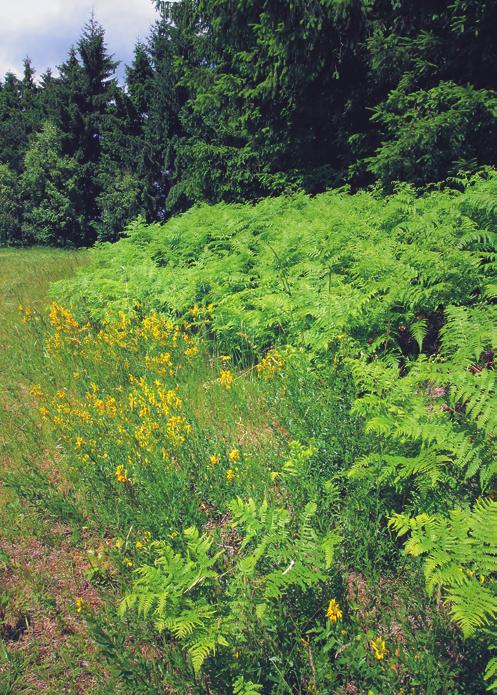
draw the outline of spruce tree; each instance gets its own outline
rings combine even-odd
[[[96,227],[98,240],[113,241],[121,236],[128,222],[143,212],[143,199],[147,182],[141,166],[143,149],[142,126],[142,119],[134,107],[131,98],[121,90],[116,90],[114,103],[110,107],[103,124],[101,146],[101,153],[98,170],[98,180],[100,191],[97,201],[99,212],[99,217]]]
[[[22,242],[21,223],[21,210],[19,194],[18,178],[15,173],[5,164],[0,164],[0,246],[7,245],[18,244]]]
[[[102,139],[106,119],[115,96],[116,83],[113,77],[117,64],[108,53],[103,29],[92,16],[84,29],[76,49],[72,48],[66,61],[60,68],[60,75],[56,114],[56,122],[63,135],[63,153],[74,159],[78,165],[78,176],[76,201],[77,215],[81,225],[75,242],[83,245],[93,243],[97,237],[98,231],[99,212],[98,199],[102,192],[99,170],[102,151]]]
[[[41,75],[40,82],[40,108],[43,119],[55,120],[57,113],[57,92],[59,84],[59,80],[54,77],[51,69],[49,68]]]
[[[176,183],[170,199],[181,195],[185,201],[240,200],[302,187],[313,192],[340,182],[348,155],[348,137],[353,126],[361,121],[363,115],[361,97],[367,65],[365,46],[367,16],[364,3],[359,0],[331,3],[326,0],[249,0],[243,3],[228,4],[219,0],[186,1],[179,4],[167,3],[174,19],[175,33],[181,27],[192,48],[183,56],[181,82],[189,87],[188,99],[180,114],[186,133],[176,147]]]
[[[76,207],[77,202],[78,164],[75,160],[62,153],[62,135],[52,123],[46,122],[39,133],[35,137],[25,156],[23,175],[19,178],[23,203],[23,215],[22,234],[24,242],[54,245],[79,244],[79,230],[81,225]]]
[[[168,18],[163,18],[154,26],[149,39],[149,51],[153,74],[152,78],[148,77],[146,84],[148,88],[143,95],[148,103],[148,116],[144,123],[143,135],[144,141],[143,168],[147,181],[147,194],[144,201],[146,218],[161,219],[168,215],[167,200],[174,182],[175,172],[175,144],[184,132],[180,117],[180,111],[184,100],[179,82],[181,73],[177,61],[181,58],[179,40],[181,27],[173,24]],[[142,62],[142,70],[147,67]],[[143,62],[143,56],[138,56]]]
[[[0,163],[6,164],[14,171],[19,172],[21,168],[26,135],[23,125],[23,121],[21,99],[21,83],[14,74],[10,72],[6,74],[0,93]]]

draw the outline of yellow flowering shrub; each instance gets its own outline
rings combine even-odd
[[[187,440],[191,427],[182,411],[183,404],[171,379],[180,367],[185,345],[198,350],[198,340],[170,320],[154,312],[141,318],[135,315],[127,316],[121,311],[117,317],[104,320],[97,329],[88,324],[80,325],[71,312],[58,304],[52,304],[49,316],[52,329],[45,346],[51,359],[63,361],[77,358],[82,363],[79,371],[87,375],[94,373],[99,375],[98,379],[90,380],[83,378],[74,381],[74,388],[58,389],[51,401],[41,403],[39,409],[43,417],[51,421],[65,445],[70,448],[83,466],[98,466],[99,472],[120,484],[141,480],[140,468],[147,465],[163,466],[172,462],[176,452]],[[112,369],[128,370],[132,363],[135,374],[126,371],[117,379],[109,379],[113,374]],[[119,447],[119,454],[110,456],[101,444],[106,440],[112,448]],[[35,385],[30,392],[41,401],[44,393]],[[100,365],[111,365],[104,372],[105,379],[101,378]]]
[[[240,451],[237,449],[233,449],[229,452],[228,456],[229,460],[233,463],[235,463],[239,462],[241,458]]]
[[[116,467],[115,471],[115,475],[117,482],[121,483],[125,483],[129,482],[128,473],[129,472],[125,469],[124,465],[121,464]]]
[[[376,639],[371,641],[371,646],[375,659],[380,660],[384,659],[388,655],[388,651],[385,640],[381,637],[377,637]]]
[[[19,304],[18,309],[20,316],[21,322],[25,324],[29,323],[33,317],[33,312],[31,306],[26,306],[20,305]]]
[[[219,380],[221,384],[225,389],[229,390],[231,387],[233,383],[234,378],[232,373],[230,370],[224,369],[220,372],[219,379]]]
[[[329,602],[326,614],[327,617],[330,622],[335,623],[343,617],[343,613],[338,603],[335,599],[331,599]]]
[[[284,360],[280,353],[276,350],[270,350],[260,362],[256,366],[257,374],[266,381],[273,379],[276,375],[282,372],[284,368]]]

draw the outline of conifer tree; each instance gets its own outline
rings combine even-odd
[[[39,93],[40,103],[40,109],[43,119],[55,120],[57,113],[57,92],[59,83],[58,79],[54,77],[51,69],[49,68],[40,76],[40,89]]]
[[[107,52],[104,30],[92,16],[84,29],[76,50],[72,48],[66,61],[60,68],[60,78],[56,122],[63,135],[63,152],[77,162],[79,171],[76,197],[77,217],[81,224],[77,244],[89,244],[96,240],[99,216],[98,197],[103,192],[99,178],[99,169],[102,147],[102,136],[110,106],[115,96],[116,83],[113,77],[117,64]]]
[[[184,132],[179,116],[184,98],[179,84],[180,76],[177,61],[181,56],[179,42],[181,26],[173,25],[168,17],[163,17],[153,28],[149,41],[149,58],[153,72],[152,76],[147,75],[147,89],[143,95],[148,103],[148,116],[144,122],[143,135],[143,170],[147,180],[147,188],[144,204],[146,217],[150,219],[160,219],[167,216],[167,199],[173,185],[176,167],[175,156],[175,145],[178,139]],[[142,55],[138,55],[141,65],[141,70],[146,70]]]
[[[24,210],[22,232],[24,242],[55,245],[79,244],[81,223],[77,216],[77,205],[78,164],[74,159],[63,155],[61,134],[52,123],[46,122],[39,133],[35,137],[25,156],[23,173],[20,179],[20,184]]]
[[[99,215],[96,227],[98,240],[113,241],[121,236],[128,222],[143,212],[143,201],[147,178],[143,178],[142,157],[143,150],[142,127],[142,119],[136,111],[129,96],[121,90],[116,90],[114,103],[110,105],[102,128],[101,153],[98,168],[98,181],[100,192],[97,200]]]
[[[8,73],[5,77],[3,87],[0,91],[0,162],[6,164],[19,174],[21,170],[24,155],[29,144],[30,137],[39,127],[41,122],[40,99],[40,91],[36,85],[34,77],[35,72],[30,59],[26,58],[24,62],[23,75],[22,79],[18,79],[14,74]]]
[[[143,123],[150,108],[150,104],[153,92],[153,69],[150,55],[145,44],[140,41],[138,41],[134,48],[133,60],[130,66],[126,66],[126,86],[129,97],[136,113]]]
[[[0,162],[7,165],[15,171],[19,172],[22,164],[22,154],[25,141],[25,134],[22,122],[21,95],[21,84],[17,77],[12,73],[6,73],[0,94]]]
[[[21,209],[19,195],[18,176],[5,164],[0,164],[0,246],[21,243],[22,239],[21,228]]]
[[[311,3],[301,0],[271,2],[260,0],[228,5],[218,0],[167,4],[176,24],[193,47],[183,59],[181,81],[189,86],[189,95],[181,116],[187,134],[178,145],[175,194],[181,194],[188,200],[240,200],[300,187],[310,190],[323,189],[340,180],[348,153],[347,138],[351,127],[363,118],[360,97],[367,65],[364,44],[367,28],[367,15],[362,2],[329,3],[322,0]]]

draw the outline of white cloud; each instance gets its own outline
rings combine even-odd
[[[23,59],[27,54],[31,57],[38,72],[42,72],[47,66],[54,67],[65,59],[68,50],[78,39],[82,28],[93,10],[97,19],[105,28],[108,47],[118,60],[126,61],[130,59],[137,36],[145,37],[151,24],[157,16],[152,0],[14,0],[0,0],[0,77],[9,69],[21,73]]]
[[[8,52],[4,48],[0,46],[0,80],[6,72],[17,72],[19,67],[16,63],[10,59],[11,57]]]

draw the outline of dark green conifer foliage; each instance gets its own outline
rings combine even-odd
[[[182,3],[184,14],[195,17],[196,25],[190,20],[191,42],[195,50],[183,61],[183,82],[189,85],[190,95],[181,115],[187,134],[178,145],[177,189],[189,200],[238,200],[298,187],[317,190],[328,187],[339,178],[347,155],[346,139],[352,125],[361,123],[364,116],[357,95],[363,85],[367,65],[364,48],[366,18],[363,3],[354,1],[343,3],[253,0],[243,3],[229,4],[215,0]],[[177,5],[169,4],[175,18],[182,14]]]
[[[22,242],[21,225],[21,206],[19,194],[18,178],[15,173],[5,164],[0,164],[0,246],[5,245],[17,244]]]
[[[153,70],[149,53],[145,45],[140,41],[135,45],[134,52],[133,61],[130,66],[126,66],[126,85],[128,94],[134,109],[142,124],[149,110],[153,89],[152,83],[153,77]]]
[[[133,61],[126,69],[126,89],[128,104],[128,119],[133,139],[133,148],[134,154],[131,166],[137,174],[140,188],[138,197],[141,214],[149,221],[156,219],[157,209],[157,193],[154,183],[161,171],[161,161],[160,150],[155,159],[150,153],[151,149],[148,136],[149,128],[148,123],[155,87],[152,60],[149,50],[141,41],[135,45]],[[156,159],[160,160],[158,167],[154,165]]]
[[[23,77],[20,81],[12,72],[6,75],[0,94],[0,162],[6,164],[18,173],[21,171],[23,156],[28,146],[31,135],[39,126],[41,113],[40,111],[39,92],[34,79],[34,71],[30,58],[25,58],[24,63]]]
[[[491,104],[497,95],[482,90],[497,90],[497,78],[492,66],[497,58],[497,42],[494,27],[497,20],[497,5],[491,1],[446,0],[442,2],[407,0],[393,4],[388,0],[379,0],[372,5],[369,21],[368,51],[369,55],[368,99],[372,117],[360,133],[355,133],[351,141],[361,145],[356,151],[356,160],[371,153],[373,159],[366,159],[369,176],[357,178],[360,183],[378,178],[389,191],[396,179],[422,184],[445,179],[460,168],[466,169],[497,162],[497,153],[494,142],[497,114]],[[351,168],[354,174],[361,170],[360,164]]]
[[[38,125],[39,115],[37,95],[39,91],[35,82],[35,71],[30,58],[25,58],[23,76],[20,87],[21,107],[22,111],[26,118],[27,124],[30,133]]]
[[[113,78],[117,64],[106,49],[104,30],[92,17],[55,78],[48,69],[37,82],[30,59],[25,59],[23,76],[7,75],[0,84],[0,163],[21,176],[25,153],[46,119],[53,121],[62,137],[62,153],[79,163],[74,202],[79,226],[74,228],[72,242],[79,245],[118,238],[128,222],[140,214],[148,221],[164,219],[196,202],[243,201],[301,189],[313,193],[346,183],[357,189],[378,181],[386,191],[394,190],[397,180],[423,186],[435,182],[449,182],[460,172],[497,164],[497,78],[493,68],[497,60],[497,4],[492,0],[397,0],[242,0],[181,0],[174,2],[156,0],[161,14],[145,43],[138,43],[122,89]]]
[[[163,219],[166,215],[166,207],[176,209],[175,200],[168,207],[167,200],[177,175],[175,157],[177,140],[184,133],[179,117],[179,112],[188,92],[180,86],[181,72],[178,62],[182,57],[182,41],[184,29],[178,18],[174,25],[169,17],[165,16],[153,28],[149,40],[148,49],[153,76],[147,78],[148,116],[144,124],[143,136],[144,140],[143,166],[147,181],[147,195],[145,199],[145,214],[148,219]]]
[[[117,64],[108,53],[103,29],[92,17],[85,27],[78,44],[78,54],[74,48],[70,51],[67,61],[61,66],[56,122],[63,135],[63,152],[78,163],[78,176],[76,201],[77,217],[81,225],[72,241],[79,245],[91,244],[98,237],[99,211],[98,199],[102,192],[102,186],[99,174],[99,168],[102,150],[102,137],[110,107],[115,95],[116,83],[113,77]]]
[[[98,218],[95,225],[98,239],[104,241],[113,241],[120,237],[128,222],[142,212],[142,202],[145,184],[140,175],[142,170],[140,166],[142,148],[141,127],[140,120],[129,97],[123,91],[116,89],[114,102],[110,104],[102,127],[101,152],[98,168],[98,182],[100,190],[97,200],[98,210]]]
[[[49,68],[40,76],[40,88],[39,93],[40,109],[44,119],[55,120],[57,113],[57,92],[59,84],[59,80],[54,77],[51,69]]]
[[[22,238],[24,242],[41,244],[60,245],[79,243],[79,230],[83,221],[78,219],[77,204],[78,200],[79,166],[75,159],[62,154],[62,138],[60,133],[52,123],[46,122],[41,130],[34,138],[25,156],[23,173],[20,178],[20,184],[23,206]]]
[[[6,73],[0,94],[0,162],[7,165],[17,172],[21,169],[22,155],[26,136],[22,122],[21,91],[21,83],[13,73]]]

